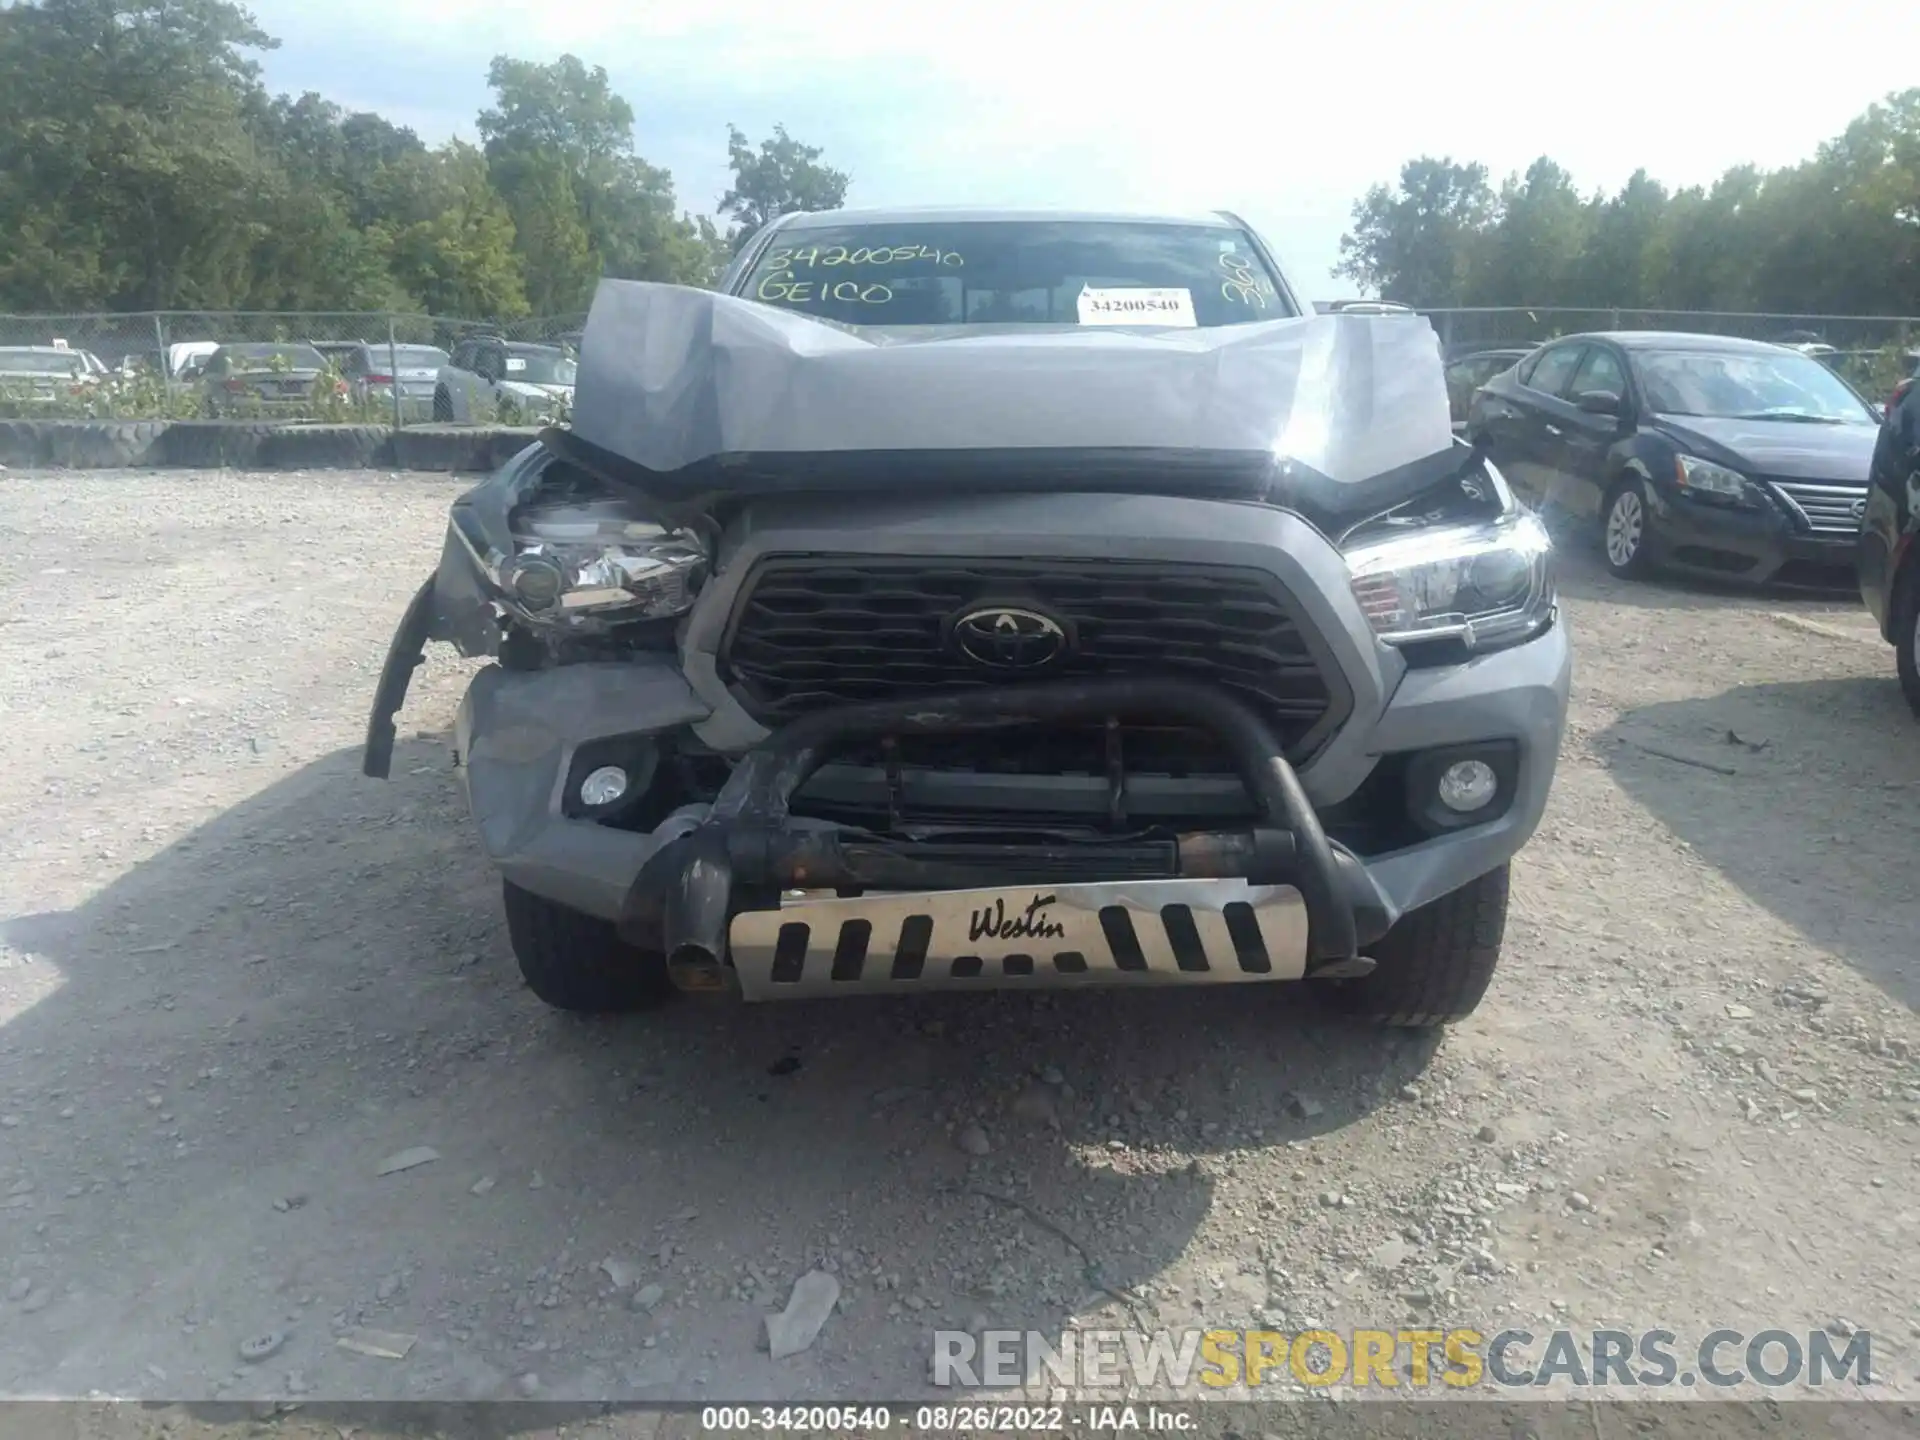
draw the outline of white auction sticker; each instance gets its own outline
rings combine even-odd
[[[1143,325],[1192,328],[1197,326],[1190,289],[1182,288],[1098,288],[1087,286],[1078,294],[1078,322],[1083,325]]]

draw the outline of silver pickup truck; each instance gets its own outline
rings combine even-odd
[[[584,331],[573,415],[455,503],[439,565],[399,624],[369,723],[364,770],[385,776],[409,678],[431,640],[486,658],[458,710],[455,740],[483,847],[502,871],[509,936],[531,989],[565,1009],[628,1009],[680,991],[732,991],[750,1000],[936,989],[1238,984],[1305,979],[1338,1008],[1395,1025],[1434,1025],[1470,1014],[1487,988],[1502,944],[1510,861],[1538,824],[1556,766],[1571,668],[1543,530],[1484,457],[1452,436],[1437,337],[1418,315],[1313,315],[1238,218],[969,211],[844,212],[783,215],[748,243],[716,291],[604,281]]]

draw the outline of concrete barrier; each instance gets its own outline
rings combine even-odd
[[[394,469],[443,472],[492,471],[536,440],[538,427],[484,427],[422,424],[390,433]]]
[[[0,419],[0,466],[16,469],[102,469],[168,467],[298,470],[382,468],[448,473],[491,470],[534,441],[536,428],[427,425],[395,431],[379,426],[284,423],[239,420],[93,421]]]

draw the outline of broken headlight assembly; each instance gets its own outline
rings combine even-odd
[[[1550,537],[1535,515],[1517,508],[1489,521],[1419,530],[1351,548],[1346,552],[1351,588],[1376,636],[1390,645],[1409,646],[1431,641],[1451,641],[1473,652],[1531,639],[1552,621],[1555,604]]]
[[[638,519],[617,499],[525,506],[511,517],[512,554],[487,549],[475,551],[496,587],[501,604],[517,618],[533,626],[594,632],[630,622],[675,617],[690,609],[709,569],[709,548],[700,536]]]

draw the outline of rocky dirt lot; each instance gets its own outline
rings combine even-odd
[[[807,1398],[926,1395],[931,1329],[1169,1325],[1593,1327],[1871,1332],[1877,1396],[1920,1397],[1920,899],[1914,888],[1920,737],[1858,604],[1612,582],[1584,549],[1566,554],[1562,582],[1577,652],[1574,710],[1550,815],[1518,865],[1505,964],[1481,1013],[1439,1038],[1384,1034],[1326,1018],[1297,990],[1051,997],[975,996],[779,1007],[683,1003],[643,1018],[587,1022],[549,1012],[522,989],[504,938],[496,882],[471,839],[446,734],[467,665],[438,650],[415,682],[390,783],[360,777],[357,750],[378,665],[405,598],[434,562],[454,482],[388,474],[0,474],[0,529],[10,540],[0,620],[0,941],[0,1395],[256,1401]],[[809,1350],[777,1362],[756,1347],[762,1319],[813,1268],[839,1277],[840,1305]],[[336,1343],[365,1329],[412,1338],[368,1355]],[[434,1158],[383,1176],[383,1162],[421,1146]]]

